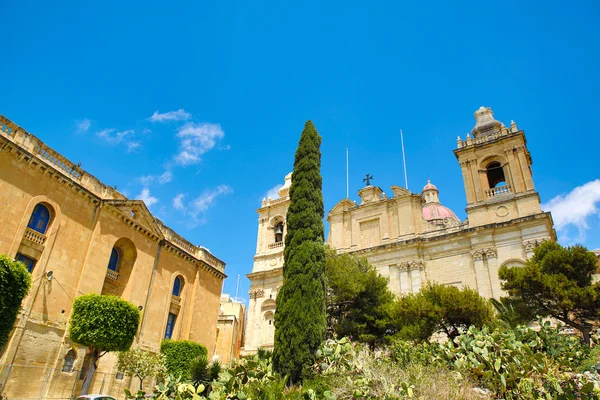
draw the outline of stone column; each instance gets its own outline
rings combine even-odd
[[[498,273],[499,268],[498,261],[497,252],[496,248],[492,247],[485,249],[485,258],[487,263],[491,293],[491,297],[498,298],[504,294],[501,289],[500,278],[499,280]]]
[[[403,263],[398,266],[399,274],[400,286],[399,286],[401,295],[402,294],[410,293],[411,289],[411,283],[409,279],[408,267],[409,269],[408,263]]]
[[[420,291],[421,287],[421,272],[418,266],[413,264],[413,268],[412,266],[410,273],[412,286],[412,293],[416,293]]]
[[[528,259],[532,257],[534,253],[534,249],[538,246],[536,238],[531,240],[524,240],[523,243],[523,248],[525,252],[525,258]]]
[[[483,249],[478,249],[476,250],[472,250],[471,253],[473,260],[474,269],[476,278],[477,288],[478,291],[481,296],[486,298],[490,298],[491,294],[489,275],[486,267],[484,261],[484,257],[485,253]]]
[[[512,184],[513,184],[512,191],[514,193],[520,193],[525,191],[524,186],[524,178],[522,172],[515,154],[512,150],[506,150],[505,154],[508,161],[511,172]]]
[[[476,201],[481,201],[485,200],[485,194],[481,186],[481,180],[480,175],[478,171],[476,160],[470,160],[469,162],[471,170],[471,174],[474,186],[474,189],[476,197]]]
[[[526,158],[525,151],[526,151],[525,146],[520,146],[517,153],[519,161],[521,165],[521,171],[523,172],[526,190],[534,190],[533,180],[529,169],[529,165]]]

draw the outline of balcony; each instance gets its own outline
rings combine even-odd
[[[501,186],[490,189],[485,191],[487,198],[491,198],[511,193],[511,189],[510,185],[504,185],[506,186]]]
[[[284,242],[282,241],[278,242],[268,244],[268,249],[272,249],[279,248],[284,246]]]
[[[37,244],[44,245],[46,240],[46,236],[43,234],[32,229],[28,227],[27,227],[25,231],[24,238],[32,242]]]
[[[119,274],[118,272],[112,270],[107,268],[106,277],[111,280],[116,281],[118,280]]]

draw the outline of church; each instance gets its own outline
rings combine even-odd
[[[90,293],[117,295],[131,302],[140,310],[141,321],[133,346],[158,353],[161,340],[166,338],[191,340],[205,345],[211,355],[214,351],[222,287],[225,276],[225,263],[201,246],[194,245],[154,217],[142,201],[130,199],[98,179],[7,118],[0,115],[0,253],[23,262],[32,274],[32,287],[23,304],[9,340],[0,351],[0,391],[8,398],[70,398],[78,392],[90,362],[85,348],[69,341],[68,326],[73,300],[80,295]],[[101,358],[90,392],[121,396],[132,380],[117,370],[115,353],[108,353]],[[146,390],[152,384],[148,379]]]
[[[366,257],[381,275],[389,278],[389,289],[397,295],[417,292],[428,280],[452,286],[475,288],[485,298],[497,298],[503,295],[498,277],[498,269],[503,265],[522,266],[541,242],[556,239],[551,214],[541,210],[539,196],[535,189],[531,168],[532,160],[523,131],[512,120],[509,127],[495,119],[490,108],[482,107],[475,112],[475,126],[464,139],[459,137],[454,152],[461,172],[466,198],[467,219],[461,222],[453,211],[442,205],[440,193],[433,182],[427,182],[420,193],[413,193],[399,186],[392,186],[389,196],[378,187],[368,185],[359,191],[360,204],[344,198],[327,215],[329,230],[326,244],[340,253],[350,253]],[[251,353],[260,348],[272,348],[274,339],[274,315],[277,293],[282,284],[283,253],[287,211],[292,174],[288,174],[277,199],[264,199],[259,210],[257,246],[252,272],[247,275],[251,282],[244,352]]]

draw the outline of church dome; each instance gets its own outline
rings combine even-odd
[[[436,221],[448,219],[448,218],[460,223],[460,221],[452,210],[442,205],[439,201],[439,192],[435,185],[433,185],[429,180],[423,189],[422,195],[425,200],[425,203],[422,208],[422,214],[424,219],[428,221]]]

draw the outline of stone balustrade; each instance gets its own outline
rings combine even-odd
[[[511,188],[509,184],[503,186],[492,188],[488,190],[486,190],[486,196],[489,198],[507,194],[511,193]]]
[[[69,177],[87,190],[99,197],[105,199],[114,199],[125,200],[126,198],[115,189],[103,183],[95,177],[81,169],[78,165],[73,163],[35,136],[29,133],[5,117],[0,114],[0,130],[7,139],[18,147],[30,153],[45,164]]]
[[[172,243],[189,254],[204,262],[222,272],[224,272],[225,264],[212,255],[209,251],[202,247],[194,245],[179,235],[173,230],[162,223],[159,223],[160,229],[166,240]]]
[[[4,117],[0,115],[0,132],[1,132],[7,136],[10,137],[15,135],[18,128],[18,126],[11,121]]]
[[[36,153],[43,159],[47,162],[51,164],[76,180],[81,180],[82,176],[81,170],[65,158],[55,151],[48,147],[40,143],[36,149]]]
[[[26,228],[24,236],[24,238],[32,242],[37,244],[44,245],[46,240],[46,236],[45,235],[30,228]]]
[[[284,246],[284,242],[282,241],[278,242],[268,244],[268,248],[271,249],[279,248]]]
[[[119,273],[117,272],[107,268],[106,277],[111,280],[116,281],[118,280]]]
[[[514,121],[509,129],[503,125],[499,132],[474,138],[467,134],[466,139],[462,140],[459,136],[457,139],[457,148],[461,148],[466,147],[473,145],[477,145],[485,143],[511,135],[519,131]]]

